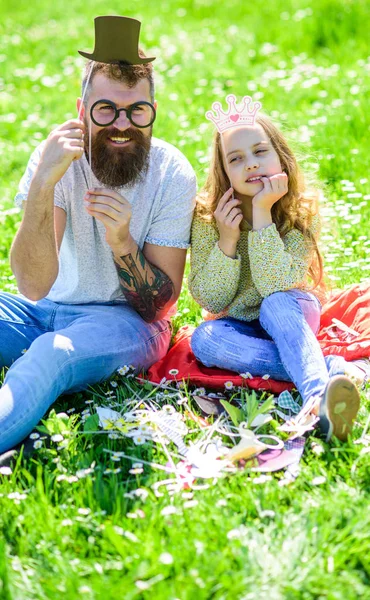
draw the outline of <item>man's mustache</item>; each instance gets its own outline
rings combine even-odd
[[[103,142],[112,137],[125,139],[129,138],[134,141],[143,146],[147,147],[147,139],[142,132],[134,128],[129,128],[123,131],[120,130],[114,127],[108,127],[100,131],[95,134],[96,138],[99,142]]]

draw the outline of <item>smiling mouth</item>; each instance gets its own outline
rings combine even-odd
[[[263,176],[260,176],[256,177],[252,177],[246,180],[246,183],[254,183],[261,182],[261,177]]]
[[[111,143],[112,141],[114,144],[121,145],[125,145],[133,140],[131,138],[121,137],[112,137],[108,138]]]

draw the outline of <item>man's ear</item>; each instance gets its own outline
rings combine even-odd
[[[157,112],[157,108],[158,104],[156,100],[155,100],[153,104],[154,107]]]
[[[84,117],[85,109],[84,105],[82,103],[82,99],[80,98],[78,98],[76,104],[78,113],[81,119]],[[81,115],[80,112],[80,108],[81,110]]]

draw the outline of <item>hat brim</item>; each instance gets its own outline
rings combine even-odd
[[[155,60],[156,57],[138,57],[133,59],[118,57],[120,58],[103,55],[100,56],[94,53],[90,54],[82,51],[78,51],[79,54],[88,59],[98,62],[107,63],[112,63],[110,64],[121,62],[126,62],[132,65],[146,64]]]

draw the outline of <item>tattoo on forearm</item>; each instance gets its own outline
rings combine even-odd
[[[170,278],[159,269],[148,262],[139,248],[135,257],[131,254],[119,257],[122,264],[115,262],[120,282],[121,288],[126,298],[130,304],[142,317],[145,321],[150,322],[155,320],[157,312],[161,311],[166,305],[172,297],[174,291],[174,287]]]

